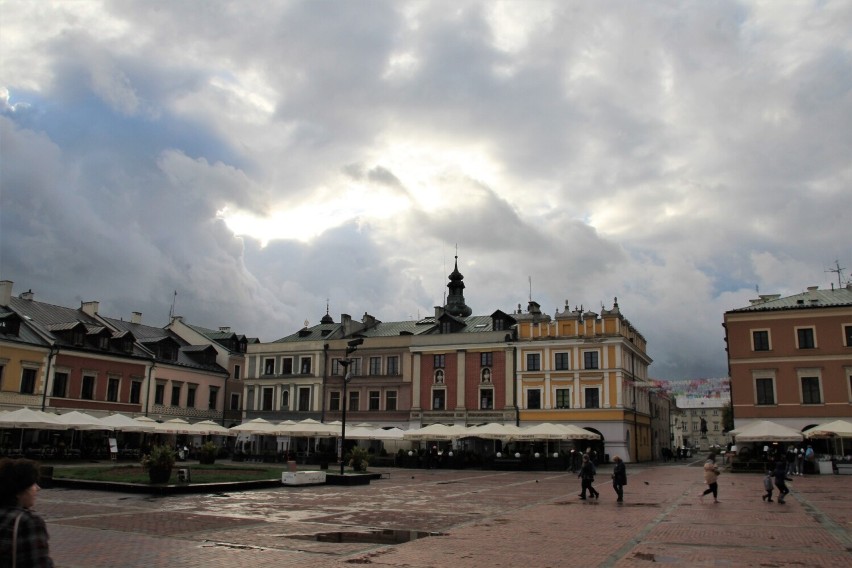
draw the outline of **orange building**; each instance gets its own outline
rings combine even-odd
[[[835,419],[849,419],[852,415],[852,283],[843,288],[824,290],[813,287],[802,293],[783,298],[779,295],[762,295],[748,306],[726,312],[724,317],[733,408],[736,429],[756,420],[769,420],[800,430]]]

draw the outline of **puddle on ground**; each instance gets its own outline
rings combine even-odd
[[[429,537],[443,536],[447,533],[408,530],[380,529],[381,530],[357,531],[340,531],[298,535],[281,535],[291,539],[333,543],[353,543],[398,544]]]

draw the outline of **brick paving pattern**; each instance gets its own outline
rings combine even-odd
[[[540,568],[568,566],[647,567],[655,563],[674,566],[850,567],[852,559],[852,477],[820,475],[795,478],[786,504],[763,503],[761,475],[722,473],[718,504],[697,499],[704,488],[701,468],[681,463],[628,465],[629,480],[623,505],[616,504],[606,465],[598,469],[599,500],[578,500],[579,480],[569,472],[513,472],[388,469],[391,478],[373,481],[369,486],[286,487],[239,492],[161,497],[57,488],[41,491],[37,508],[49,525],[52,557],[60,568],[128,567],[216,568],[221,566],[340,567],[367,564],[378,567],[508,567]],[[393,541],[417,535],[417,530],[434,535],[405,542]],[[334,542],[314,537],[325,532]]]

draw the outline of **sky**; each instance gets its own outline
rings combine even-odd
[[[532,298],[551,316],[568,305],[598,312],[618,299],[620,310],[648,341],[652,378],[726,377],[723,312],[748,305],[758,293],[793,294],[837,281],[835,260],[852,275],[852,1],[446,1],[334,0],[264,2],[170,1],[0,1],[0,279],[14,281],[14,294],[32,289],[37,300],[67,307],[98,300],[102,315],[128,319],[138,310],[146,324],[166,326],[172,307],[190,323],[273,341],[331,314],[370,315],[387,322],[428,316],[443,302],[456,254],[474,315],[514,311]]]

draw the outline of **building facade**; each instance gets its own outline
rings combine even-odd
[[[680,423],[682,446],[706,449],[712,446],[725,447],[730,440],[724,429],[724,409],[731,402],[729,398],[697,397],[677,397],[676,404],[681,413]]]
[[[798,430],[836,419],[850,419],[852,415],[852,283],[840,288],[827,290],[812,286],[802,293],[786,297],[778,295],[762,295],[748,306],[726,312],[724,318],[735,428],[740,428],[758,420],[770,420]]]

